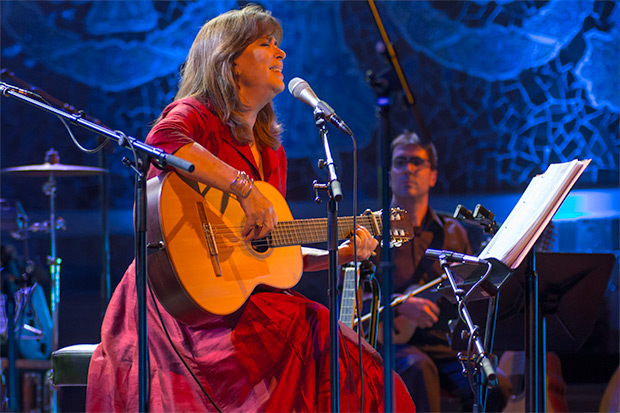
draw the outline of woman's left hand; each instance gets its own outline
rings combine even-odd
[[[368,230],[364,227],[358,225],[355,234],[357,245],[357,259],[355,258],[354,251],[354,246],[353,239],[350,239],[341,244],[338,249],[338,264],[341,265],[353,261],[361,261],[369,258],[377,247],[378,241],[374,239]]]

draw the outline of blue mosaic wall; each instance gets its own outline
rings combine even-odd
[[[619,48],[620,6],[617,1],[566,0],[460,1],[384,1],[376,2],[429,132],[440,153],[440,179],[433,198],[449,208],[461,201],[471,208],[484,196],[502,198],[521,193],[531,178],[553,162],[593,158],[577,187],[604,192],[619,185],[619,159],[620,67]],[[156,117],[175,94],[179,69],[198,30],[207,19],[243,3],[231,0],[161,1],[0,1],[1,80],[16,85],[14,75],[109,126],[143,140]],[[377,150],[381,133],[375,113],[375,95],[364,78],[368,69],[393,81],[388,65],[376,48],[380,37],[366,1],[269,1],[260,1],[281,20],[284,28],[285,80],[298,76],[307,80],[320,97],[330,103],[355,132],[359,150],[360,209],[377,204]],[[58,179],[57,209],[67,222],[67,231],[59,231],[58,256],[63,258],[59,345],[100,341],[99,327],[106,296],[100,221],[99,180],[96,176]],[[120,161],[128,152],[110,143],[102,156],[83,154],[73,144],[57,118],[10,98],[0,98],[0,168],[42,163],[46,151],[54,146],[65,164],[97,166],[99,161],[110,170],[110,284],[114,288],[134,254],[132,231],[133,175]],[[296,207],[312,203],[311,180],[326,178],[315,166],[322,151],[310,108],[285,92],[276,98],[278,112],[285,126],[284,145],[289,155],[289,198]],[[618,252],[618,215],[613,211],[599,219],[560,222],[556,247],[560,251]],[[20,201],[33,222],[49,218],[48,198],[40,191],[45,179],[0,174],[0,198]],[[331,144],[348,202],[351,194],[351,141],[330,127]],[[600,322],[616,335],[612,340],[595,336],[598,351],[608,347],[617,352],[618,277],[616,268],[605,299],[612,313]],[[419,129],[409,109],[403,107],[401,94],[393,93],[391,124],[395,133],[404,128]],[[304,277],[296,289],[318,301],[326,301],[327,276]],[[30,233],[30,257],[43,268],[50,249],[49,233]],[[83,394],[68,393],[63,398],[62,411],[83,411]],[[72,128],[83,146],[96,147],[97,137],[76,127]],[[26,256],[25,247],[1,230],[0,242],[13,244]],[[591,191],[583,191],[579,203],[598,202]],[[312,206],[319,215],[326,208]],[[49,282],[39,280],[48,290]]]
[[[441,176],[437,194],[520,192],[534,175],[543,171],[550,162],[593,158],[579,184],[583,188],[618,186],[620,79],[619,39],[620,9],[617,1],[424,1],[378,2],[378,7],[431,136],[440,151]],[[114,128],[144,139],[153,120],[174,95],[179,68],[199,27],[208,19],[239,4],[235,1],[97,1],[2,2],[2,68]],[[377,192],[377,150],[380,133],[375,111],[375,95],[364,78],[367,70],[382,74],[390,67],[375,49],[380,37],[366,2],[338,2],[262,1],[284,23],[285,81],[297,76],[306,79],[321,98],[329,102],[355,131],[360,155],[360,198],[375,199]],[[97,165],[97,156],[81,154],[71,143],[60,123],[49,115],[14,100],[2,99],[2,134],[0,162],[2,167],[40,163],[50,146],[59,149],[62,163]],[[311,200],[311,179],[325,179],[325,173],[316,169],[316,159],[323,156],[311,109],[285,92],[276,98],[276,106],[287,131],[283,141],[290,158],[289,199]],[[133,176],[119,161],[128,153],[110,144],[104,159],[111,172],[112,208],[127,208],[132,204]],[[60,208],[97,208],[98,180],[84,177],[60,183]],[[45,209],[45,196],[26,178],[3,177],[1,197],[21,200],[28,208]],[[351,186],[351,141],[334,130],[330,131],[332,146],[346,190]],[[419,129],[409,109],[402,109],[399,94],[393,95],[392,130]],[[94,146],[96,139],[83,131],[77,133],[85,145]],[[12,83],[10,76],[1,80]]]

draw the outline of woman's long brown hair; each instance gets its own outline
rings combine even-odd
[[[237,82],[233,70],[234,62],[249,44],[266,35],[273,36],[279,43],[282,37],[282,29],[278,20],[260,6],[250,4],[239,10],[233,10],[222,14],[210,20],[201,28],[192,45],[181,72],[181,82],[175,100],[191,96],[211,105],[222,121],[230,127],[234,137],[240,142],[248,143],[253,140],[252,133],[260,146],[266,146],[276,149],[280,146],[281,125],[277,121],[272,102],[270,102],[259,111],[252,132],[240,115],[246,108],[239,98]]]

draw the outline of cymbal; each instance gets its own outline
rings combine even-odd
[[[53,164],[47,163],[42,164],[29,165],[5,168],[0,171],[1,173],[16,174],[28,177],[46,177],[50,176],[65,177],[84,176],[104,173],[108,173],[108,170],[102,168],[73,165],[69,165],[57,163]]]

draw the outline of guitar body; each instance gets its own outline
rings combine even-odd
[[[189,324],[204,320],[211,315],[227,315],[239,309],[258,285],[263,284],[278,288],[294,287],[301,277],[303,265],[301,247],[297,245],[260,250],[245,242],[241,234],[245,219],[245,214],[236,199],[221,191],[182,177],[175,173],[169,173],[149,180],[147,184],[149,217],[149,226],[147,240],[149,245],[148,274],[150,284],[161,303],[169,313],[180,321]],[[292,220],[292,215],[282,195],[271,185],[258,181],[253,184],[272,202],[279,221]]]
[[[394,344],[406,344],[411,340],[417,329],[416,324],[412,321],[401,315],[398,315],[393,318],[392,335],[392,340]],[[424,298],[431,298],[433,294],[422,294],[434,286],[438,285],[446,276],[441,276],[421,286],[414,285],[409,287],[405,293],[392,301],[392,306],[400,304],[410,297],[420,296]],[[379,323],[379,339],[380,344],[383,344],[383,323]]]
[[[416,328],[412,322],[403,316],[400,315],[393,318],[392,339],[393,344],[404,344],[408,343],[413,336],[416,330]],[[378,340],[381,345],[383,345],[383,339],[384,335],[383,328],[383,323],[381,322],[378,327]]]
[[[505,413],[516,413],[525,412],[526,403],[525,396],[525,375],[526,355],[524,351],[505,351],[502,355],[499,361],[499,367],[508,377],[512,383],[513,393],[508,400],[502,412]],[[561,375],[561,370],[557,356],[550,356],[549,352],[547,355],[547,363],[545,410],[547,412],[559,412],[568,411],[565,394],[565,384]]]

